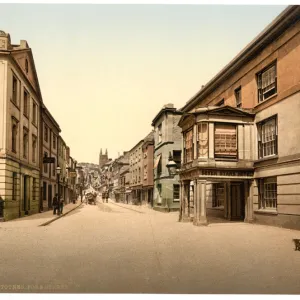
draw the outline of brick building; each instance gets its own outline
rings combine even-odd
[[[211,80],[181,109],[184,114],[179,124],[183,132],[183,165],[180,173],[181,191],[181,220],[193,220],[195,225],[207,224],[212,217],[220,217],[230,220],[240,220],[269,224],[291,228],[300,228],[300,121],[299,117],[300,107],[300,6],[289,6],[261,33],[249,44],[223,69]]]

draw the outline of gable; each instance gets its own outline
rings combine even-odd
[[[36,93],[39,94],[39,86],[37,78],[35,74],[35,67],[32,56],[30,50],[25,50],[27,51],[20,51],[12,52],[12,55],[14,59],[22,71],[25,77],[28,79]]]
[[[242,117],[254,115],[253,114],[230,106],[223,106],[210,110],[209,113],[211,115],[218,115],[229,116],[233,116]]]

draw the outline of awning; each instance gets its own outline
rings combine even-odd
[[[153,169],[157,168],[159,162],[161,157],[161,154],[159,154],[155,161],[154,168]]]

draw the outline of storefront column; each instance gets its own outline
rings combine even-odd
[[[253,180],[249,180],[248,182],[247,180],[247,186],[245,182],[245,199],[246,203],[245,218],[245,222],[249,222],[249,223],[253,222],[253,192],[254,186],[253,188],[254,182]]]
[[[183,185],[183,204],[184,202],[183,208],[182,221],[184,222],[188,222],[189,220],[189,210],[188,195],[190,186],[189,182],[188,184],[184,182]]]
[[[196,218],[194,218],[194,225],[198,226],[201,225],[208,225],[206,214],[206,181],[204,180],[198,180],[197,183],[197,211]]]
[[[184,188],[183,181],[180,181],[180,208],[179,217],[179,221],[183,221],[182,220],[184,209]]]
[[[193,224],[196,226],[199,219],[200,212],[199,211],[199,185],[198,180],[194,180],[194,207]]]
[[[227,194],[226,196],[228,201],[227,202],[227,219],[230,220],[231,220],[231,182],[228,182],[227,185]]]
[[[228,204],[229,200],[228,195],[228,182],[225,182],[224,185],[224,218],[227,219],[228,215]]]

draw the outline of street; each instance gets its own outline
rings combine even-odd
[[[215,222],[206,227],[196,227],[189,223],[178,223],[178,213],[161,213],[142,207],[109,202],[108,204],[98,201],[97,205],[83,205],[66,216],[46,226],[27,227],[11,226],[12,222],[0,223],[0,234],[3,242],[1,246],[1,263],[0,284],[1,292],[82,293],[175,293],[223,294],[252,293],[266,294],[277,293],[295,294],[300,292],[300,252],[294,250],[293,238],[300,238],[300,233],[297,231],[243,223]]]

